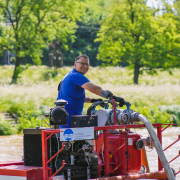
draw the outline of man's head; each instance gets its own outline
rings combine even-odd
[[[89,62],[89,57],[88,56],[83,54],[83,55],[78,56],[75,60],[74,65],[74,69],[79,72],[83,74],[84,75],[88,72],[89,66],[90,65]]]

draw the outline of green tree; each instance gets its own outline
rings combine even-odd
[[[1,23],[0,28],[1,32],[0,43],[1,50],[8,50],[16,55],[14,73],[12,79],[12,83],[16,83],[19,74],[22,70],[21,64],[26,56],[30,56],[35,64],[39,65],[41,62],[40,58],[42,55],[42,49],[48,46],[50,41],[54,39],[58,39],[61,43],[63,48],[67,49],[69,47],[66,45],[67,37],[71,37],[73,40],[76,27],[77,27],[75,21],[80,19],[80,16],[83,11],[82,4],[79,0],[73,0],[75,1],[67,0],[5,0],[1,0],[0,5],[0,15]]]
[[[102,62],[97,60],[98,48],[100,44],[99,42],[94,42],[94,41],[97,37],[97,33],[99,32],[100,26],[103,20],[107,15],[107,11],[106,10],[113,0],[105,0],[107,1],[101,0],[85,0],[84,3],[84,8],[85,12],[81,17],[81,21],[77,21],[77,26],[78,24],[77,30],[75,34],[76,38],[74,42],[72,44],[72,41],[68,41],[69,49],[68,51],[64,50],[63,52],[64,64],[67,65],[72,65],[74,61],[75,57],[76,57],[81,54],[87,54],[90,58],[90,62],[92,66],[96,66],[102,64],[100,63]]]
[[[176,22],[177,30],[178,34],[180,34],[180,0],[175,0],[173,5],[174,9],[174,13],[172,14],[174,14],[174,18]]]
[[[97,41],[101,42],[99,49],[98,59],[102,60],[107,64],[117,65],[121,62],[129,63],[130,67],[134,69],[134,83],[138,85],[139,74],[146,70],[152,73],[155,71],[155,68],[163,67],[165,68],[172,67],[176,64],[177,58],[177,54],[179,47],[176,36],[176,27],[172,18],[167,16],[166,19],[161,15],[155,16],[155,10],[151,8],[146,6],[145,1],[141,0],[116,0],[113,4],[109,9],[109,15],[104,21],[99,32]]]
[[[180,52],[179,54],[180,48],[180,7],[180,2],[179,0],[175,0],[172,5],[168,3],[164,0],[161,1],[163,1],[162,16],[161,22],[162,26],[167,22],[163,20],[167,20],[170,22],[165,30],[165,43],[163,46],[163,47],[165,50],[163,54],[164,55],[168,58],[165,64],[164,68],[167,69],[176,67],[180,67]]]

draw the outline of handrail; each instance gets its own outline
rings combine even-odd
[[[170,124],[163,129],[160,131],[162,132],[167,129],[167,128],[171,126],[171,124]]]
[[[53,156],[45,163],[47,164],[53,159],[64,149],[65,145],[65,143],[62,143],[62,148]]]
[[[180,173],[180,170],[175,174],[175,176]],[[180,169],[180,168],[179,168]]]
[[[65,162],[63,159],[62,166],[53,174],[54,175],[50,174],[51,177],[48,177],[48,163],[64,149],[64,143],[62,144],[62,148],[53,156],[48,160],[47,153],[47,141],[53,134],[62,132],[59,130],[61,129],[53,129],[49,130],[42,130],[42,151],[43,169],[43,180],[50,180],[65,166]],[[118,125],[110,126],[94,127],[95,132],[96,131],[103,130],[104,138],[104,163],[105,173],[105,177],[108,177],[110,172],[109,165],[109,159],[111,155],[115,153],[116,152],[112,152],[109,156],[108,149],[108,135],[112,132],[116,129],[131,128],[138,128],[145,127],[145,125],[143,124],[129,124],[127,125]],[[160,142],[161,144],[162,142],[162,132],[166,129],[171,125],[174,125],[172,124],[169,125],[167,124],[156,123],[151,124],[155,127],[157,127],[157,135]],[[173,145],[175,143],[180,140],[180,136],[179,134],[179,139],[168,147],[166,149]],[[168,125],[167,127],[163,129],[161,129],[162,125]],[[161,170],[162,165],[159,161],[159,170]],[[180,156],[180,151],[178,156],[177,156],[172,160],[169,163],[176,159],[176,158]],[[108,131],[110,128],[111,130],[111,132],[109,134]],[[115,150],[116,151],[117,151],[122,147],[120,147]],[[180,173],[180,171],[178,171],[175,175],[179,173]],[[116,168],[112,170],[114,170],[118,167],[114,167]],[[49,136],[47,135],[50,134]]]
[[[48,179],[51,180],[62,168],[63,170],[63,166],[64,167],[66,163],[65,164],[65,160],[63,160],[63,163],[61,167]]]
[[[170,163],[180,156],[180,152],[179,150],[179,155],[178,155],[170,161],[168,162]]]
[[[180,140],[180,135],[179,135],[177,140],[167,147],[162,151],[164,151],[171,147],[173,145],[178,141]]]
[[[49,130],[42,130],[42,156],[43,172],[43,180],[50,180],[64,167],[66,163],[65,164],[65,160],[64,159],[62,165],[49,179],[48,172],[48,163],[55,157],[64,149],[65,145],[65,143],[62,144],[62,148],[53,156],[48,160],[47,147],[47,141],[52,135],[56,133],[60,133],[61,132],[59,128],[58,130],[56,129],[53,129]],[[49,133],[50,135],[47,138],[47,136]]]

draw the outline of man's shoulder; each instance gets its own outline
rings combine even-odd
[[[73,73],[69,76],[81,78],[86,78],[84,75],[79,72],[75,71],[76,72],[71,72]]]

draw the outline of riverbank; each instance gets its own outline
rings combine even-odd
[[[133,72],[127,68],[117,67],[108,67],[104,68],[96,67],[90,67],[87,77],[91,80],[91,82],[111,91],[117,96],[121,96],[132,104],[131,108],[136,111],[148,117],[153,123],[157,122],[166,123],[176,123],[180,124],[180,69],[172,69],[172,76],[167,72],[163,72],[158,70],[156,75],[144,74],[139,76],[139,85],[133,85]],[[47,126],[42,119],[42,115],[49,112],[50,108],[54,106],[54,102],[57,97],[57,86],[65,74],[73,68],[71,67],[64,67],[57,70],[43,66],[33,66],[23,71],[18,80],[18,84],[14,85],[15,84],[10,85],[13,70],[13,66],[0,66],[0,97],[1,103],[0,108],[0,112],[8,112],[16,118],[18,124],[14,127],[14,131],[10,130],[11,126],[1,120],[0,121],[0,134],[5,134],[22,133],[22,129],[39,126]],[[92,97],[97,97],[97,96],[87,91],[85,95]],[[85,114],[90,104],[85,104],[83,112]],[[7,126],[6,132],[2,131],[6,128]]]

